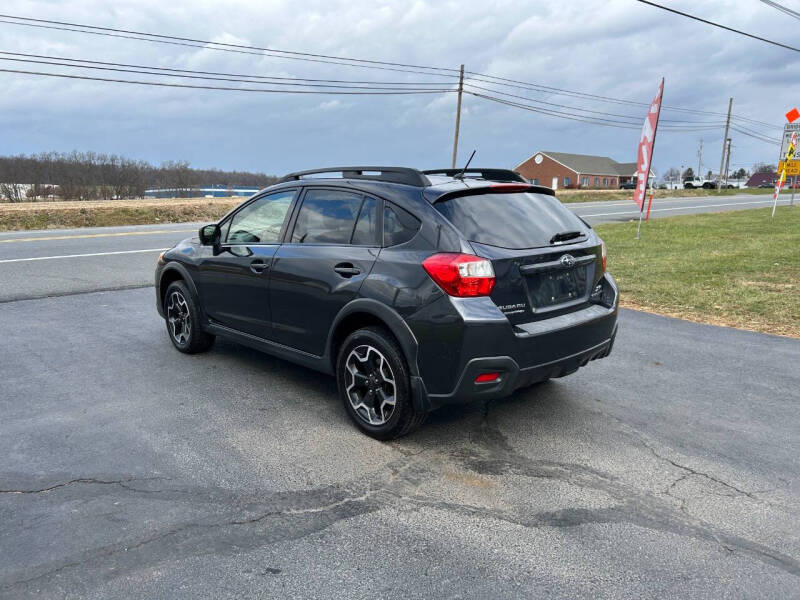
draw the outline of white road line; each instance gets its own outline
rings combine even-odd
[[[588,205],[621,206],[630,205],[633,201],[632,199],[628,201],[613,202],[615,201],[601,201],[579,202],[564,202],[562,203],[569,206],[572,205]],[[698,201],[698,197],[686,197],[682,198],[654,198],[654,202],[689,202]],[[744,198],[750,198],[753,196],[749,195]],[[717,200],[724,200],[727,198],[720,198]],[[746,204],[748,202],[739,202],[742,204]]]
[[[195,230],[180,229],[182,230],[160,230],[138,231],[88,234],[74,234],[56,235],[32,237],[13,237],[0,239],[0,243],[30,242],[41,241],[96,238],[111,237],[134,236],[155,235],[171,233],[182,233],[194,231]]]
[[[63,255],[55,256],[35,257],[11,259],[6,259],[0,260],[0,264],[33,261],[58,259],[77,258],[114,255],[118,255],[153,252],[158,252],[168,249],[166,248],[154,248],[152,249],[132,250],[82,254]]]
[[[652,209],[650,213],[657,212],[683,210],[706,208],[711,208],[727,206],[743,206],[749,204],[772,204],[773,200],[758,201],[754,201],[745,203],[731,203],[723,204],[701,205],[682,207],[663,208],[657,209]],[[638,215],[640,211],[636,210],[632,211],[622,211],[607,213],[581,214],[580,216],[585,218],[590,217],[613,216]]]

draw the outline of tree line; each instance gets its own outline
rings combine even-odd
[[[23,155],[0,157],[0,201],[19,202],[40,198],[57,198],[67,200],[96,200],[144,197],[146,189],[154,188],[167,190],[174,196],[191,195],[194,189],[213,185],[228,188],[239,186],[261,188],[276,182],[276,177],[260,173],[237,171],[223,171],[215,169],[193,169],[186,161],[167,161],[157,167],[145,161],[132,159],[112,154],[74,151],[70,153],[49,152],[32,155]]]

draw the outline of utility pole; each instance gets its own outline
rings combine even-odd
[[[696,175],[696,177],[701,178],[702,178],[701,170],[702,166],[703,139],[701,139],[698,151],[698,167]]]
[[[725,166],[725,171],[724,182],[727,188],[728,181],[729,165],[730,165],[731,149],[732,142],[731,138],[727,138],[727,148]]]
[[[456,166],[458,141],[459,135],[461,110],[464,78],[464,65],[461,63],[457,97],[457,110],[455,126],[452,160],[451,168],[455,168]]]
[[[717,187],[718,191],[722,186],[722,173],[725,166],[726,146],[727,148],[732,108],[733,98],[732,96],[729,101],[729,106],[728,110],[722,150],[720,167]]]

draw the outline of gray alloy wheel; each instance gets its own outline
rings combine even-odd
[[[394,374],[386,357],[376,348],[367,344],[356,346],[349,354],[345,363],[345,392],[355,414],[367,424],[375,426],[383,425],[389,421],[395,409],[397,391]]]
[[[188,344],[191,334],[191,316],[188,303],[180,290],[174,289],[169,294],[166,306],[167,321],[170,334],[175,342],[181,346]]]

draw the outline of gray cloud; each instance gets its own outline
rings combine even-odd
[[[729,95],[735,96],[734,113],[781,125],[784,112],[800,102],[797,54],[670,15],[630,0],[516,3],[318,1],[304,2],[221,2],[178,0],[167,3],[150,0],[63,2],[6,0],[4,13],[163,33],[228,42],[409,63],[456,67],[463,61],[469,70],[603,95],[650,102],[661,76],[666,77],[665,104],[724,113]],[[86,148],[151,160],[186,159],[196,166],[261,170],[274,173],[317,165],[360,162],[404,164],[423,167],[448,165],[455,109],[455,95],[407,97],[300,96],[151,88],[118,84],[41,78],[0,73],[0,154]],[[169,67],[284,76],[411,81],[419,76],[130,41],[0,24],[0,49]],[[539,149],[606,154],[619,160],[634,161],[639,132],[571,122],[512,108],[467,95],[463,108],[461,157],[477,147],[480,164],[512,166]],[[797,23],[763,4],[744,0],[700,3],[683,0],[670,5],[767,37],[793,43]],[[696,165],[696,144],[705,139],[704,169],[718,169],[722,130],[706,132],[659,132],[654,164],[662,171],[673,165]],[[505,87],[511,93],[580,108],[644,116],[644,109]],[[733,165],[776,160],[776,148],[734,133]],[[662,117],[706,121],[722,118],[664,112]]]

